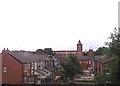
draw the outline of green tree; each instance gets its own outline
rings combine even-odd
[[[111,63],[110,68],[110,77],[109,81],[113,84],[120,84],[119,81],[120,83],[119,76],[119,70],[118,66],[119,68],[118,63],[117,59],[116,59]]]
[[[114,62],[113,60],[112,63],[109,64],[110,69],[109,70],[109,82],[111,82],[113,84],[120,84],[120,78],[119,80],[120,74],[120,29],[118,28],[119,29],[115,28],[113,34],[112,32],[109,38],[111,39],[111,42],[107,42],[106,44],[108,47],[108,53],[110,57],[111,55],[111,58],[115,58]],[[101,75],[103,76],[98,77],[98,81],[101,82],[106,83],[106,79],[104,78],[106,78],[106,74]]]
[[[100,56],[103,55],[107,55],[108,57],[109,53],[108,47],[106,47],[102,46],[104,47],[100,47],[95,51],[94,55]]]
[[[119,80],[120,72],[120,28],[116,29],[118,28],[115,28],[113,33],[111,33],[110,38],[112,41],[107,43],[107,44],[109,47],[109,49],[110,53],[109,53],[111,57],[115,57],[116,59],[114,63],[112,64],[111,65],[110,79],[112,83],[116,84],[120,84],[120,78]]]
[[[109,38],[113,41],[109,42],[108,42],[105,44],[109,46],[110,55],[113,57],[113,56],[119,58],[120,58],[120,27],[119,29],[115,28],[113,34],[112,32]]]
[[[49,55],[54,55],[52,48],[44,48],[44,52]]]
[[[65,71],[64,74],[65,72],[65,78],[68,79],[68,77],[71,81],[75,75],[80,74],[81,70],[80,69],[80,65],[78,61],[77,60],[76,56],[72,55],[71,53],[67,58],[67,62],[63,63],[62,64],[63,67]]]
[[[107,77],[105,73],[99,76],[96,76],[96,82],[99,84],[105,84],[107,80],[106,79]]]

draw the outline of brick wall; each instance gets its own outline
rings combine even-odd
[[[13,84],[21,84],[22,82],[22,64],[13,57],[7,52],[9,52],[8,48],[6,51],[5,48],[2,52],[2,64],[3,68],[2,75],[2,83]]]
[[[2,54],[0,54],[0,84],[2,84]]]

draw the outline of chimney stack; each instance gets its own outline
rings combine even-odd
[[[88,52],[89,56],[93,56],[94,53],[92,49],[89,49],[89,54]]]
[[[2,53],[8,53],[9,52],[8,47],[6,50],[5,47],[2,51]]]

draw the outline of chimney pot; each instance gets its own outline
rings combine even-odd
[[[91,49],[89,49],[89,56],[92,56],[93,54],[93,50]]]

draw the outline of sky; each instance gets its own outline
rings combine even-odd
[[[118,24],[118,1],[120,0],[0,0],[0,49],[2,52],[3,48],[7,48],[10,50],[25,50],[34,51],[38,49],[51,48],[54,50],[76,50],[76,45],[79,39],[82,42],[83,46],[83,51],[88,50],[90,47],[94,50],[105,45],[103,44],[107,41],[109,41],[108,38],[110,36],[110,32],[113,32],[113,30]]]

